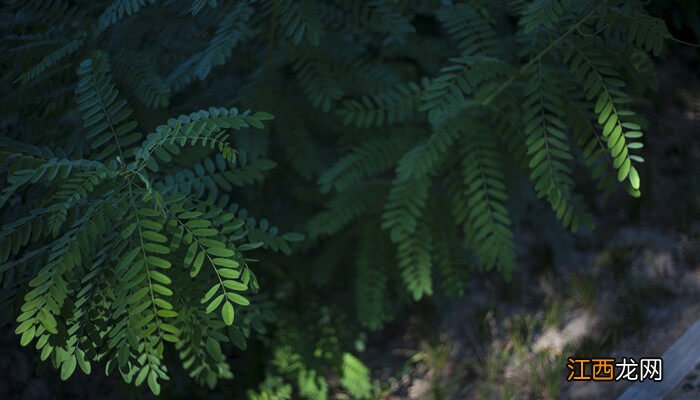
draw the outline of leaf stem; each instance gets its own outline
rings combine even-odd
[[[592,7],[591,11],[577,23],[575,24],[553,41],[538,54],[522,67],[506,81],[497,88],[497,89],[481,102],[482,106],[487,106],[504,90],[514,82],[517,77],[526,71],[550,51],[562,40],[575,31],[589,18],[595,13],[596,7]]]

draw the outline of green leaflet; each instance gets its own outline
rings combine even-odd
[[[238,278],[240,276],[240,272],[238,271],[227,269],[221,268],[217,270],[217,271],[219,275],[225,278],[234,279]]]
[[[234,309],[232,304],[228,301],[226,301],[223,306],[221,311],[223,320],[225,324],[229,326],[233,324],[234,316]]]
[[[212,300],[207,307],[206,310],[207,313],[210,313],[216,309],[220,305],[224,298],[224,297],[223,293]]]
[[[229,292],[226,295],[229,300],[237,304],[244,306],[250,305],[250,301],[244,297],[238,294]]]

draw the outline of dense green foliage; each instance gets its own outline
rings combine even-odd
[[[251,379],[238,387],[252,399],[292,398],[325,399],[330,392],[329,373],[340,377],[338,385],[354,398],[368,398],[372,390],[367,368],[353,352],[362,346],[361,331],[379,329],[404,303],[426,297],[463,294],[470,271],[495,269],[507,277],[517,273],[515,226],[524,220],[554,218],[570,231],[593,226],[586,201],[575,188],[590,178],[606,194],[620,187],[639,197],[643,120],[632,110],[656,82],[650,54],[660,54],[668,34],[664,22],[648,15],[639,1],[520,0],[511,2],[258,0],[230,2],[211,0],[107,0],[101,1],[19,0],[2,5],[1,170],[6,182],[0,195],[3,225],[0,231],[0,300],[4,316],[14,320],[21,345],[33,347],[67,379],[78,368],[88,374],[94,366],[159,394],[174,369],[183,368],[196,382],[213,386],[237,372]],[[233,344],[244,357],[249,344],[257,347],[257,359],[231,367],[226,357]],[[538,199],[551,209],[551,214],[523,212]],[[168,352],[179,355],[181,366],[166,364]],[[286,234],[259,215],[275,220]]]

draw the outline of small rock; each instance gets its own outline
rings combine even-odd
[[[430,390],[430,383],[423,379],[414,379],[409,389],[409,399],[424,399],[428,397]]]

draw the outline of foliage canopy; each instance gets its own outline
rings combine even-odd
[[[21,345],[33,347],[67,379],[78,369],[88,374],[95,365],[158,394],[174,367],[165,363],[164,352],[177,354],[191,379],[210,386],[234,376],[225,355],[231,343],[244,354],[249,342],[265,349],[264,377],[243,388],[251,399],[328,397],[328,371],[341,375],[340,384],[355,398],[368,398],[372,389],[367,368],[352,352],[361,331],[381,328],[407,300],[463,293],[471,271],[495,269],[507,277],[517,272],[515,226],[528,218],[556,219],[571,232],[593,223],[585,200],[575,186],[590,178],[607,194],[620,187],[639,197],[643,121],[633,109],[655,84],[652,55],[660,54],[669,35],[663,21],[647,15],[641,1],[516,0],[512,2],[263,0],[228,2],[213,0],[122,0],[76,1],[32,0],[7,2],[2,8],[2,86],[0,170],[6,182],[0,195],[3,223],[0,233],[0,303],[5,316],[14,320]],[[534,204],[539,198],[552,212],[529,215],[520,204]],[[270,216],[290,232],[283,234],[258,212]]]

